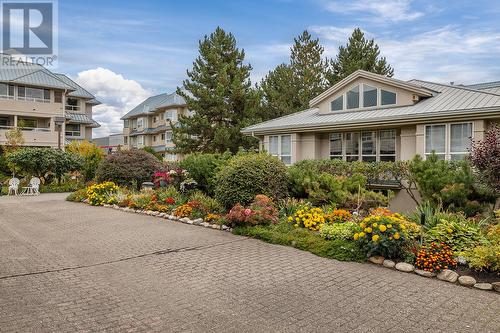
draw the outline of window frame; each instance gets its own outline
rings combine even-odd
[[[335,96],[335,98],[330,101],[330,112],[337,112],[341,111],[346,112],[353,111],[370,109],[380,107],[392,106],[397,105],[398,99],[398,93],[378,86],[373,86],[368,83],[361,82],[351,86],[341,94]],[[377,104],[372,106],[364,106],[365,103],[364,98],[365,90],[365,86],[376,88],[376,92]],[[358,108],[348,108],[347,103],[347,93],[358,86],[359,89],[358,104]],[[395,94],[395,104],[382,104],[382,91],[384,91]],[[342,109],[338,110],[333,110],[333,102],[342,97]]]
[[[292,134],[284,134],[282,135],[269,135],[268,138],[268,153],[280,159],[287,166],[292,164],[292,144],[293,146],[292,139]],[[290,153],[291,154],[284,154],[282,153],[283,147],[283,137],[289,137]],[[277,151],[276,153],[271,151],[271,138],[277,138]]]
[[[362,99],[360,95],[360,100],[362,100],[362,108],[370,108],[377,107],[379,104],[379,89],[381,92],[381,89],[376,86],[373,86],[369,84],[365,83],[363,83],[362,86]],[[376,97],[375,103],[376,101],[375,105],[366,106],[365,103],[366,99],[365,98],[365,92],[368,90],[365,90],[365,86],[366,87],[374,88],[375,92],[375,99]]]
[[[398,145],[397,140],[397,128],[387,128],[389,129],[373,130],[365,130],[345,132],[335,132],[329,133],[329,155],[330,159],[340,159],[344,161],[352,162],[357,161],[363,161],[363,156],[370,157],[375,157],[375,161],[365,161],[368,162],[377,162],[381,161],[381,158],[389,158],[395,162],[397,158],[397,149]],[[380,151],[381,146],[380,133],[384,131],[392,131],[394,134],[394,154],[381,154]],[[363,154],[363,142],[362,140],[363,134],[368,132],[375,133],[374,141],[375,149],[375,154]],[[347,134],[354,134],[358,136],[358,150],[357,148],[358,154],[347,154]],[[342,151],[342,155],[332,155],[331,148],[332,141],[331,137],[336,134],[340,134],[341,139]]]
[[[445,160],[452,160],[452,155],[464,155],[466,156],[470,154],[470,151],[466,152],[451,152],[451,125],[464,124],[471,124],[471,134],[470,138],[472,143],[474,136],[474,121],[462,121],[460,122],[441,123],[427,124],[424,125],[424,132],[423,136],[424,140],[424,158],[432,154],[432,151],[428,153],[427,150],[427,143],[426,132],[428,127],[435,126],[445,126],[445,149],[444,153],[436,153],[436,155],[443,155]]]
[[[173,132],[171,131],[166,131],[164,134],[164,140],[165,144],[168,144],[173,143]]]
[[[81,124],[66,124],[65,127],[65,136],[72,137],[81,137],[81,132],[82,132],[81,128]],[[78,126],[78,130],[72,129],[73,130],[68,130],[68,126]]]
[[[45,103],[50,103],[51,99],[50,95],[50,89],[32,87],[28,86],[17,86],[18,92],[17,99],[19,100],[36,102]],[[43,98],[33,97],[27,97],[27,92],[31,90],[31,92],[35,91],[41,91],[42,93]],[[21,95],[19,90],[23,90],[23,94]],[[48,98],[46,98],[47,92],[48,94]]]
[[[0,99],[11,99],[9,100],[15,99],[15,86],[10,84],[4,83],[0,83],[0,85],[6,86],[7,92],[7,94],[5,95],[0,95]]]

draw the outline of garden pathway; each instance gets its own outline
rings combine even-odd
[[[62,194],[46,194],[33,198],[14,198],[0,197],[0,332],[13,332],[137,331],[144,332],[466,332],[500,332],[500,295],[466,288],[366,264],[342,262],[322,258],[289,247],[277,246],[219,231],[108,209],[66,202]]]

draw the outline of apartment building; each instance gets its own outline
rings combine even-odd
[[[183,97],[175,93],[165,93],[148,98],[126,114],[121,118],[124,122],[124,148],[139,148],[150,147],[161,154],[165,160],[174,161],[179,160],[181,156],[177,155],[174,151],[175,146],[172,140],[172,132],[171,123],[174,127],[178,120],[179,115],[184,115],[186,116],[190,114],[187,108],[186,102]]]
[[[95,97],[64,74],[57,74],[39,65],[13,60],[9,55],[0,55],[0,145],[6,143],[6,133],[13,128],[21,128],[25,146],[61,148],[73,140],[92,140],[92,129],[101,126],[92,117],[92,107],[99,104]]]

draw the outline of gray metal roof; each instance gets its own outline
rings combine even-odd
[[[88,125],[93,128],[101,127],[99,126],[101,125],[94,120],[90,118],[86,115],[85,114],[81,114],[66,112],[66,120],[67,118],[69,123],[82,124]]]
[[[481,90],[495,88],[500,88],[500,81],[492,81],[494,82],[477,83],[479,84],[466,85],[466,87],[474,89]]]
[[[66,84],[70,86],[75,90],[68,94],[69,95],[67,96],[84,98],[94,100],[95,98],[94,96],[67,76],[63,74],[60,74],[56,73],[55,75],[62,81]]]
[[[40,65],[16,60],[9,56],[4,54],[0,54],[0,82],[22,84],[32,86],[74,91],[73,87],[60,80],[56,75],[47,69]]]
[[[411,79],[411,83],[436,92],[433,96],[425,99],[413,105],[396,107],[384,107],[367,110],[332,112],[328,114],[319,114],[318,108],[313,108],[244,128],[242,132],[248,134],[256,134],[279,130],[293,129],[293,131],[326,127],[344,127],[354,125],[378,124],[396,121],[409,121],[421,118],[448,117],[474,113],[497,113],[500,117],[500,95],[468,88],[463,86],[453,86]]]
[[[166,93],[154,96],[148,98],[126,114],[120,119],[127,119],[153,113],[160,108],[172,106],[186,105],[186,102],[184,98],[176,93]]]

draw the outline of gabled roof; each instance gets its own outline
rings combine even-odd
[[[63,74],[60,74],[56,73],[55,75],[62,81],[66,84],[72,87],[74,91],[73,91],[67,95],[73,97],[78,97],[97,101],[94,96],[67,76]]]
[[[493,81],[495,82],[478,83],[480,84],[466,85],[467,86],[464,86],[469,88],[483,91],[500,95],[500,81]]]
[[[173,106],[183,106],[187,104],[184,98],[176,93],[165,93],[159,95],[153,96],[148,98],[126,114],[120,119],[127,119],[156,112],[158,109]]]
[[[464,116],[470,117],[475,114],[485,116],[491,114],[500,117],[500,95],[461,86],[448,85],[417,80],[411,80],[409,84],[419,86],[427,90],[435,92],[433,96],[425,99],[413,105],[406,106],[384,107],[366,110],[344,111],[336,111],[325,114],[320,114],[318,108],[313,108],[244,128],[242,132],[246,134],[264,134],[279,131],[303,131],[323,129],[347,128],[355,126],[382,125],[394,123],[406,123],[426,119],[449,119],[453,117]]]
[[[309,103],[309,107],[315,107],[321,102],[349,84],[356,80],[360,78],[370,79],[376,81],[392,86],[401,88],[417,94],[421,96],[428,97],[432,96],[433,92],[428,89],[417,84],[412,83],[396,79],[362,70],[357,70],[313,99]]]

